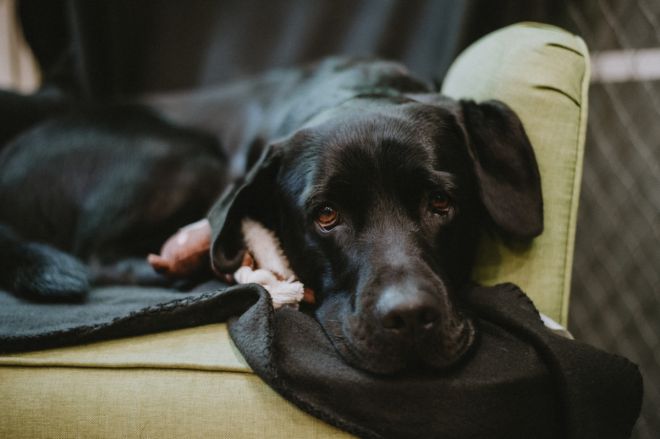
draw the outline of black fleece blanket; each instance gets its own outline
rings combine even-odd
[[[230,333],[237,346],[256,373],[274,389],[305,411],[358,436],[372,438],[561,438],[590,439],[627,438],[639,413],[642,393],[641,377],[636,366],[625,359],[559,336],[546,329],[530,300],[516,286],[505,284],[489,288],[476,286],[466,293],[470,308],[478,323],[479,341],[471,356],[461,365],[451,370],[437,373],[408,373],[390,377],[379,377],[354,369],[343,362],[316,321],[307,314],[289,309],[274,312],[268,294],[258,286],[250,285],[227,288],[220,284],[208,284],[186,295],[166,290],[126,288],[95,289],[87,303],[79,305],[40,305],[24,303],[0,291],[0,352],[14,352],[79,343],[229,320]]]

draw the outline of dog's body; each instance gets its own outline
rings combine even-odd
[[[203,215],[221,190],[227,175],[246,172],[208,214],[215,231],[211,252],[214,269],[225,272],[235,269],[242,257],[241,220],[249,216],[275,232],[298,277],[318,294],[317,318],[340,353],[353,365],[375,372],[390,373],[415,364],[434,368],[452,365],[468,350],[474,338],[474,327],[460,309],[460,291],[467,284],[480,228],[489,223],[509,237],[529,239],[542,231],[542,206],[539,174],[531,147],[517,116],[501,103],[456,102],[439,96],[396,63],[331,59],[307,68],[275,72],[211,92],[146,100],[165,121],[141,112],[110,118],[106,111],[94,116],[70,116],[46,122],[17,138],[0,156],[0,245],[0,260],[10,268],[1,278],[2,286],[33,297],[80,295],[87,287],[84,265],[61,251],[104,265],[151,252],[176,228]],[[232,159],[228,171],[216,139]],[[126,146],[115,148],[117,138]]]

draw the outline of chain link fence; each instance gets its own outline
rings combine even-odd
[[[639,365],[644,377],[644,398],[642,414],[631,437],[639,439],[654,439],[660,437],[660,2],[653,0],[619,1],[615,0],[586,0],[568,4],[568,16],[575,31],[585,39],[592,53],[594,79],[590,91],[590,114],[577,233],[569,328],[577,338],[611,352],[622,354]]]

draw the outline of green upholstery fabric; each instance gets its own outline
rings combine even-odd
[[[508,281],[518,284],[534,301],[539,310],[566,326],[583,154],[586,130],[589,75],[588,51],[583,41],[578,37],[551,26],[534,23],[522,23],[496,31],[465,50],[453,64],[445,79],[442,90],[444,94],[456,98],[471,98],[477,101],[499,99],[513,108],[521,118],[534,148],[540,168],[544,201],[545,231],[527,248],[509,248],[493,236],[485,236],[474,276],[480,282],[487,285]]]
[[[261,382],[248,368],[230,341],[224,323],[195,328],[66,348],[0,357],[0,438],[132,437],[163,438],[253,437],[286,438],[334,438],[348,435],[300,411]],[[546,231],[530,248],[510,249],[497,242],[486,241],[476,277],[487,284],[508,280],[519,283],[534,299],[543,312],[565,323],[585,128],[588,67],[586,47],[580,39],[556,28],[534,24],[520,24],[493,33],[471,47],[456,61],[444,84],[444,93],[456,97],[469,97],[479,100],[497,98],[506,102],[520,114],[537,153],[543,179]]]
[[[325,438],[344,437],[348,435],[302,412],[279,396],[252,373],[232,344],[224,323],[164,333],[0,358],[0,438],[124,438],[133,437],[156,438]]]

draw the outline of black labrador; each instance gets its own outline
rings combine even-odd
[[[528,240],[541,233],[543,226],[541,184],[533,149],[516,114],[502,102],[455,101],[442,96],[394,62],[332,58],[301,69],[279,70],[210,91],[143,99],[142,104],[96,109],[75,108],[54,117],[42,108],[35,112],[41,120],[6,144],[0,156],[0,285],[37,301],[81,298],[92,283],[104,280],[149,283],[158,277],[135,261],[156,250],[177,228],[208,213],[214,229],[211,257],[215,270],[229,273],[240,264],[244,250],[240,232],[241,219],[251,217],[275,232],[298,277],[316,292],[316,317],[342,356],[354,366],[377,373],[392,373],[408,367],[440,368],[455,364],[473,344],[476,330],[461,306],[461,290],[468,286],[480,229],[493,228],[509,239]],[[235,180],[222,197],[221,192],[231,178]]]

